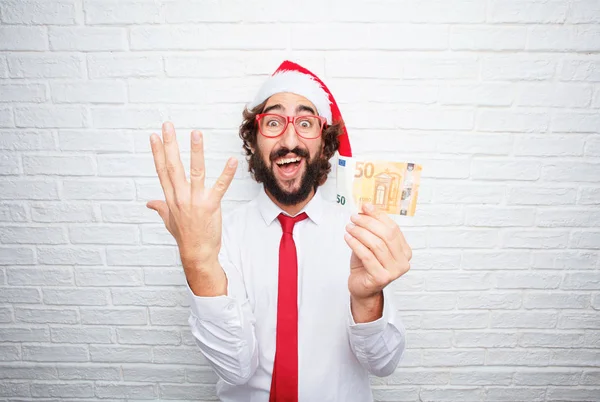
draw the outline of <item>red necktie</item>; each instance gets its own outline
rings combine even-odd
[[[297,302],[298,298],[297,291],[298,268],[296,248],[293,236],[293,228],[296,222],[303,220],[308,217],[305,212],[295,217],[280,214],[278,218],[281,224],[283,232],[280,244],[277,316],[276,343],[276,349],[269,402],[298,402],[298,309]]]

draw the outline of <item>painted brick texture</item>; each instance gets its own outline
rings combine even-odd
[[[293,59],[323,77],[341,105],[356,155],[421,162],[425,167],[416,218],[398,220],[415,252],[410,273],[393,284],[399,314],[407,328],[407,351],[396,371],[389,377],[371,379],[376,401],[600,401],[600,20],[600,0],[450,0],[306,1],[284,6],[277,1],[139,0],[4,0],[0,2],[0,401],[216,400],[215,375],[195,345],[187,325],[188,307],[176,245],[156,213],[144,207],[148,200],[162,197],[149,146],[149,137],[166,119],[175,122],[185,164],[189,163],[189,133],[194,127],[205,132],[208,183],[214,182],[229,155],[243,157],[237,132],[243,107],[261,83],[283,59]],[[242,164],[223,203],[226,212],[254,197],[259,189]],[[324,190],[334,199],[335,187],[329,180]]]

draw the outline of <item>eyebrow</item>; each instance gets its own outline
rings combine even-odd
[[[304,105],[298,105],[296,109],[296,114],[300,113],[301,112],[308,112],[316,115],[315,111],[312,107]],[[280,104],[276,104],[265,108],[263,112],[263,113],[267,113],[271,111],[276,110],[283,111],[284,109],[282,105]]]
[[[304,105],[300,105],[296,108],[296,112],[297,114],[304,111],[305,112],[309,112],[313,114],[314,115],[316,115],[316,113],[314,109],[308,106]]]
[[[263,111],[263,113],[267,113],[273,110],[277,110],[276,109],[281,111],[283,110],[283,106],[280,104],[276,104],[265,108]]]

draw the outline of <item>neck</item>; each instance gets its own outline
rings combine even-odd
[[[268,197],[272,200],[274,204],[291,216],[295,216],[297,214],[308,204],[315,194],[315,190],[313,189],[305,200],[299,203],[292,205],[284,205],[280,203],[274,198],[270,192],[265,189],[264,190]]]

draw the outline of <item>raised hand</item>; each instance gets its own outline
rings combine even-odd
[[[221,245],[222,222],[221,201],[233,178],[237,167],[237,161],[234,157],[229,159],[222,173],[212,188],[205,188],[205,170],[202,132],[194,130],[191,135],[191,153],[190,182],[186,179],[174,128],[170,121],[162,125],[162,142],[158,134],[152,134],[150,140],[155,166],[166,201],[154,200],[148,202],[147,207],[158,212],[168,230],[176,240],[187,279],[193,291],[198,280],[214,277],[225,278],[218,261],[218,255]]]

